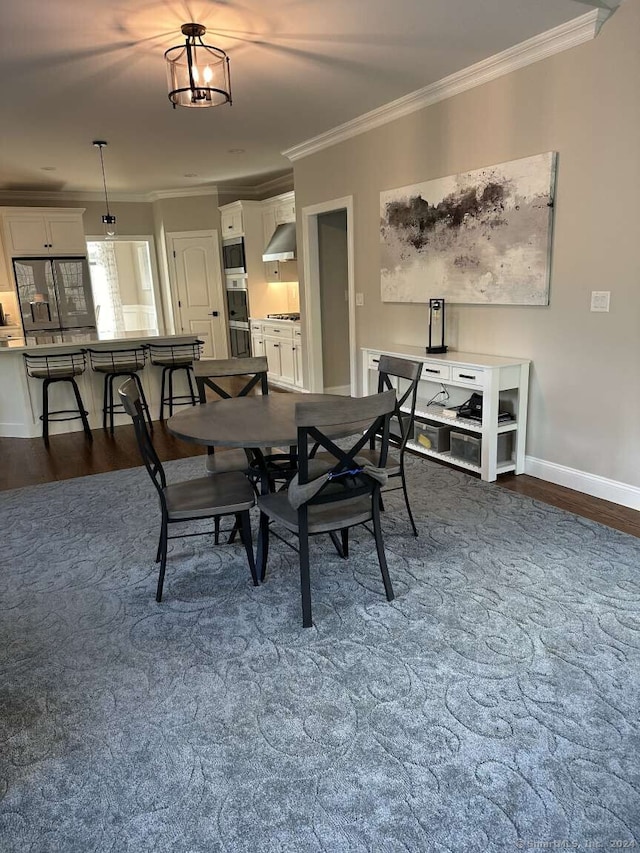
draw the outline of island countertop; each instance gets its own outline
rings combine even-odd
[[[10,337],[0,344],[0,436],[29,438],[41,435],[42,426],[40,419],[43,403],[43,387],[41,379],[28,377],[23,357],[25,353],[45,355],[90,349],[103,350],[123,350],[136,348],[142,345],[191,343],[198,339],[195,334],[171,334],[141,330],[107,335],[77,330],[73,332]],[[91,427],[98,428],[102,425],[102,411],[104,400],[104,375],[92,369],[88,361],[84,372],[76,378]],[[156,366],[148,359],[138,372],[155,419],[160,406],[162,366]],[[51,410],[73,410],[77,406],[69,383],[61,382],[51,386]],[[51,434],[82,430],[81,420],[61,421],[50,422]],[[116,423],[130,423],[130,417],[121,412],[116,414]],[[180,389],[187,393],[186,376],[178,376],[177,381]]]
[[[190,334],[169,334],[146,330],[137,330],[125,332],[106,334],[95,331],[91,332],[72,331],[66,332],[31,334],[24,336],[8,337],[0,340],[0,357],[7,352],[15,353],[36,350],[44,354],[48,351],[79,349],[89,347],[104,349],[114,344],[119,349],[126,348],[126,344],[137,345],[145,343],[155,343],[193,341],[196,335]]]

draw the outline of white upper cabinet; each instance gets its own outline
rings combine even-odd
[[[85,255],[87,250],[82,218],[83,209],[13,208],[6,208],[1,211],[4,225],[6,255],[13,256],[36,255]]]
[[[293,197],[293,193],[290,193],[292,197],[278,203],[275,207],[275,225],[291,222],[295,222],[296,217],[295,206],[295,201]]]
[[[236,203],[220,209],[221,217],[221,236],[223,240],[232,237],[243,236],[244,232],[243,211],[240,203]]]

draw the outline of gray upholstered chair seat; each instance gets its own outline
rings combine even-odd
[[[48,367],[35,367],[30,369],[30,374],[32,377],[45,379],[48,378],[62,379],[66,377],[70,378],[76,376],[81,375],[84,371],[84,366],[75,366],[56,367],[54,366]]]
[[[204,477],[174,484],[168,484],[164,490],[169,520],[176,520],[190,518],[208,518],[218,514],[225,515],[247,511],[255,504],[255,497],[252,487],[246,478],[241,473],[225,473],[214,477]]]
[[[142,369],[144,365],[134,360],[130,361],[118,361],[112,364],[108,363],[97,363],[93,364],[93,371],[101,373],[111,373],[118,372],[120,373],[135,372]]]
[[[183,366],[185,367],[192,364],[194,360],[193,356],[190,357],[186,356],[177,356],[173,357],[169,355],[154,355],[152,361],[153,364],[159,366]]]
[[[309,535],[331,532],[335,530],[362,524],[372,519],[372,503],[370,495],[342,501],[340,503],[309,505],[308,510]],[[279,492],[258,497],[258,507],[272,520],[278,522],[291,532],[298,533],[298,512],[292,507],[286,492]]]

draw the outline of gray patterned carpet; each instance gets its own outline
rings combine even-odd
[[[354,534],[350,561],[342,561],[323,539],[312,547],[314,629],[301,629],[296,555],[277,542],[271,550],[268,582],[254,589],[239,545],[213,548],[208,537],[173,542],[162,605],[154,603],[158,517],[155,493],[141,468],[0,494],[3,540],[0,585],[0,850],[4,853],[70,851],[102,853],[256,851],[498,851],[534,848],[640,846],[640,541],[425,461],[411,459],[409,477],[421,538],[410,537],[399,493],[387,498],[383,522],[396,602],[385,601],[372,538],[364,530]],[[172,479],[201,474],[200,459],[169,463]]]

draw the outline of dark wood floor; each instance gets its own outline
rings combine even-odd
[[[0,491],[136,466],[140,464],[133,426],[118,426],[113,437],[101,430],[94,430],[94,441],[89,444],[79,432],[51,437],[49,452],[40,438],[32,439],[0,438]],[[502,475],[497,482],[499,486],[531,497],[636,536],[640,537],[640,513],[636,511],[525,475]],[[182,442],[169,434],[161,423],[156,422],[153,439],[158,453],[163,461],[204,454],[202,448]]]

